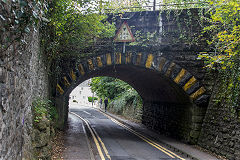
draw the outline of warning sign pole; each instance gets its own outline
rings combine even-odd
[[[125,54],[125,52],[126,42],[124,42],[123,45],[123,54]]]

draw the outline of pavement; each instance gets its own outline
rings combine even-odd
[[[64,139],[64,147],[66,148],[63,153],[63,156],[64,160],[93,160],[93,154],[91,149],[89,146],[89,142],[86,136],[86,131],[83,124],[82,120],[71,114],[69,114],[67,128],[65,134],[66,132]]]

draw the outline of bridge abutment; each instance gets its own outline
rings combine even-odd
[[[195,105],[191,104],[187,104],[167,103],[160,103],[144,102],[143,109],[142,123],[147,126],[147,127],[157,131],[161,134],[169,135],[170,136],[192,144],[196,144],[200,133],[203,120],[203,119],[205,115],[205,108],[199,107]]]

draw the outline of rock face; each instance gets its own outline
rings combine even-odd
[[[226,101],[218,101],[223,91],[222,85],[221,81],[217,80],[210,101],[205,117],[200,135],[198,144],[203,147],[219,155],[225,156],[227,159],[234,160],[240,160],[240,120],[239,113],[237,113],[235,108]]]
[[[48,81],[47,74],[45,70],[45,66],[42,57],[40,56],[39,39],[39,35],[38,31],[34,31],[28,35],[30,36],[24,36],[27,43],[27,47],[22,50],[20,48],[14,51],[14,44],[8,49],[7,53],[10,57],[3,56],[0,60],[0,128],[0,159],[16,160],[19,159],[32,159],[32,151],[31,136],[30,136],[32,128],[32,113],[31,108],[32,102],[35,97],[48,97]]]

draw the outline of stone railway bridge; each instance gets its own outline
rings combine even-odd
[[[229,159],[234,160],[240,160],[240,127],[239,123],[240,117],[238,112],[232,113],[233,108],[228,104],[216,102],[222,91],[218,78],[216,73],[207,72],[204,68],[203,61],[197,59],[197,54],[202,51],[206,52],[209,50],[204,42],[197,38],[201,35],[201,27],[205,25],[198,22],[203,10],[193,9],[188,10],[170,10],[162,12],[156,11],[149,11],[129,13],[113,15],[109,15],[108,22],[116,22],[116,28],[119,29],[122,23],[126,21],[135,37],[136,42],[126,43],[126,52],[123,53],[123,43],[112,43],[112,41],[96,41],[98,45],[91,56],[83,58],[69,57],[60,60],[60,75],[49,84],[48,74],[45,69],[46,67],[42,57],[39,57],[40,45],[40,40],[38,31],[28,35],[29,43],[27,47],[19,57],[10,63],[8,57],[1,57],[0,62],[0,159],[33,159],[31,154],[33,147],[31,134],[32,128],[32,112],[31,107],[35,97],[49,98],[50,89],[54,89],[55,104],[62,119],[58,125],[63,127],[67,119],[69,94],[78,85],[85,80],[97,76],[109,76],[118,78],[128,83],[134,87],[142,97],[144,103],[143,112],[142,123],[151,128],[160,132],[190,143],[197,144],[217,154],[225,156]],[[45,150],[48,140],[40,136],[36,136],[46,140],[37,148]],[[203,40],[206,35],[202,35]]]
[[[170,135],[191,143],[196,143],[199,136],[211,93],[212,83],[212,77],[206,73],[203,62],[197,59],[197,53],[208,50],[203,43],[198,42],[198,46],[190,43],[200,34],[201,30],[198,20],[198,10],[193,10],[187,11],[183,11],[177,15],[174,11],[169,13],[165,12],[161,13],[159,11],[126,13],[122,15],[110,15],[108,20],[115,22],[118,30],[123,21],[127,22],[136,37],[139,32],[143,37],[151,34],[153,38],[148,41],[134,45],[127,44],[125,53],[122,53],[122,43],[117,43],[113,45],[100,48],[95,55],[81,59],[64,60],[62,64],[62,73],[56,85],[56,104],[60,112],[64,118],[62,122],[66,121],[67,116],[69,95],[74,88],[85,80],[97,76],[107,76],[119,78],[132,86],[141,96],[144,101],[142,122],[143,124],[164,134]],[[189,40],[182,40],[183,35]],[[143,38],[139,40],[135,37],[139,41],[143,41]]]

